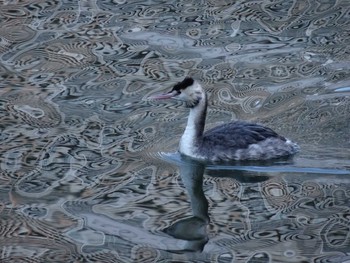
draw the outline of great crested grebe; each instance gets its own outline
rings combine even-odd
[[[264,160],[288,156],[294,154],[299,151],[299,146],[290,140],[279,135],[270,128],[257,124],[241,121],[236,121],[221,125],[204,132],[205,123],[207,108],[207,97],[205,91],[197,81],[187,76],[183,81],[176,84],[171,91],[165,94],[156,95],[151,97],[153,99],[168,99],[170,98],[180,100],[185,102],[186,107],[190,108],[190,112],[185,130],[180,140],[179,149],[181,154],[200,160],[213,161],[246,160]]]

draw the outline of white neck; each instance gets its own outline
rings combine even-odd
[[[190,111],[186,127],[180,141],[180,152],[188,156],[196,157],[196,150],[199,146],[201,142],[205,124],[207,101],[205,93],[203,93],[203,97],[199,103],[194,107],[190,109]]]

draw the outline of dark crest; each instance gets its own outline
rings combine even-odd
[[[183,81],[176,84],[173,88],[173,90],[180,91],[185,89],[193,84],[194,82],[193,78],[189,77],[186,77]]]

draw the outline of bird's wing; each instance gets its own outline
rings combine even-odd
[[[251,144],[257,143],[261,141],[271,137],[278,138],[285,140],[282,136],[279,135],[271,129],[258,124],[257,124],[238,121],[236,122],[229,123],[215,127],[209,130],[204,134],[203,139],[205,142],[225,147],[241,149],[246,148]]]

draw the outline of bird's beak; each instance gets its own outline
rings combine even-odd
[[[157,99],[155,100],[162,99],[169,99],[174,97],[179,94],[178,93],[178,92],[174,90],[174,91],[169,92],[164,94],[156,94],[149,97],[149,99]]]

